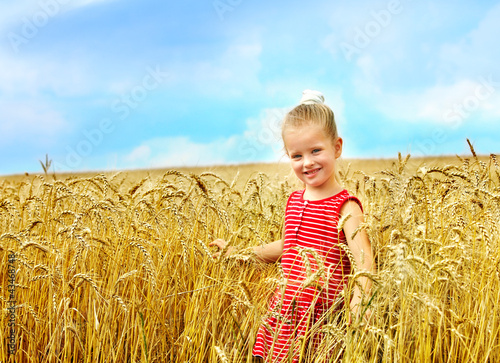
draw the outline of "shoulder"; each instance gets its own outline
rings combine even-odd
[[[340,209],[340,213],[341,215],[345,215],[350,214],[354,216],[357,215],[362,215],[363,213],[360,202],[356,199],[347,199],[342,205]]]
[[[364,223],[364,215],[362,207],[360,202],[358,198],[350,196],[346,198],[340,209],[339,213],[341,217],[347,218],[343,225],[343,231],[347,239],[348,244],[350,245],[352,238],[353,233],[357,230],[362,223]]]
[[[340,200],[341,198],[340,213],[342,215],[350,213],[352,215],[358,215],[363,214],[363,209],[362,205],[360,201],[357,197],[354,196],[349,194],[347,190],[345,190],[341,192]]]
[[[302,196],[304,192],[304,190],[299,190],[291,193],[288,198],[286,205],[286,209],[288,210],[291,205],[294,205],[298,203],[302,200]]]
[[[292,192],[290,195],[291,198],[292,196],[297,198],[301,198],[303,195],[305,191],[305,189],[300,189],[302,190],[297,190]]]
[[[288,203],[290,203],[292,201],[302,201],[302,197],[304,193],[305,190],[298,190],[291,193],[288,198]]]

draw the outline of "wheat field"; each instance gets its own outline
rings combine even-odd
[[[289,193],[299,186],[284,165],[270,166],[265,172],[225,170],[179,170],[131,173],[20,177],[0,180],[0,233],[1,283],[0,362],[252,362],[251,351],[255,334],[266,312],[268,299],[282,280],[279,265],[255,262],[247,248],[280,238],[285,204]],[[364,298],[364,306],[372,310],[371,321],[346,324],[348,311],[339,316],[326,316],[327,322],[319,327],[323,335],[322,345],[303,360],[314,362],[335,361],[339,356],[345,362],[500,362],[500,269],[499,236],[500,206],[500,169],[496,156],[478,158],[472,149],[472,156],[432,162],[401,157],[381,163],[345,163],[340,175],[343,185],[363,202],[366,218],[365,228],[370,238],[378,272],[369,276],[373,281],[372,295]],[[224,238],[239,251],[229,257],[214,259],[209,243],[216,238]],[[11,305],[15,305],[15,351],[9,348]],[[351,285],[366,272],[353,270]],[[14,282],[10,267],[15,268]]]

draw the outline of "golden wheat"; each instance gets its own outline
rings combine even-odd
[[[252,362],[251,351],[257,330],[266,314],[279,316],[276,311],[267,312],[269,297],[286,283],[277,264],[263,264],[254,259],[251,247],[281,238],[285,202],[295,183],[286,178],[281,181],[263,173],[251,173],[246,181],[240,172],[226,179],[214,172],[184,172],[172,170],[158,176],[127,177],[124,173],[67,178],[51,181],[39,176],[0,183],[0,256],[2,260],[0,295],[1,320],[0,361],[8,361],[7,338],[10,334],[7,312],[10,306],[8,265],[15,259],[16,361],[155,362]],[[371,311],[370,320],[347,324],[348,306],[340,301],[319,321],[312,324],[310,335],[321,334],[321,343],[313,349],[308,339],[296,342],[307,361],[382,362],[413,362],[500,361],[500,245],[499,241],[500,203],[500,171],[496,155],[481,160],[470,145],[473,158],[458,158],[454,164],[429,165],[400,154],[390,167],[375,173],[349,166],[338,174],[346,188],[362,200],[366,221],[353,235],[364,229],[371,240],[377,269],[375,274],[353,268],[350,287],[361,277],[372,280],[372,295],[363,298],[362,307]],[[306,285],[318,285],[330,276],[318,254],[311,250],[300,250],[308,269]],[[214,259],[209,244],[214,238],[225,238],[238,251],[231,256]],[[354,264],[348,247],[341,247]],[[350,216],[340,219],[340,229]],[[341,295],[348,299],[348,290]]]

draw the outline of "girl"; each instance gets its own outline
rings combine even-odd
[[[297,361],[305,355],[304,348],[312,338],[312,345],[316,347],[322,335],[311,331],[311,326],[321,324],[326,312],[341,310],[342,292],[347,284],[347,278],[351,271],[350,261],[341,245],[347,243],[358,269],[372,272],[373,260],[370,242],[365,231],[361,230],[352,238],[353,234],[364,220],[360,201],[341,187],[336,178],[336,160],[341,156],[343,141],[338,135],[333,112],[325,103],[321,92],[305,90],[299,105],[285,116],[282,127],[282,136],[286,152],[290,159],[292,169],[305,186],[305,189],[293,192],[288,199],[285,214],[284,239],[253,248],[258,259],[267,262],[281,261],[286,284],[277,290],[270,304],[268,316],[258,332],[253,351],[254,356],[263,358],[267,362]],[[354,288],[350,303],[351,315],[360,320],[360,304],[363,293],[369,293],[370,280],[362,277]],[[223,250],[226,246],[226,241],[218,239],[211,243]],[[344,217],[342,230],[337,229],[339,220]]]

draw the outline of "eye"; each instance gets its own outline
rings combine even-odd
[[[314,153],[317,153],[321,151],[321,149],[317,148],[315,150],[314,148],[312,152]]]
[[[292,154],[291,157],[291,159],[300,159],[301,155],[302,154]]]

